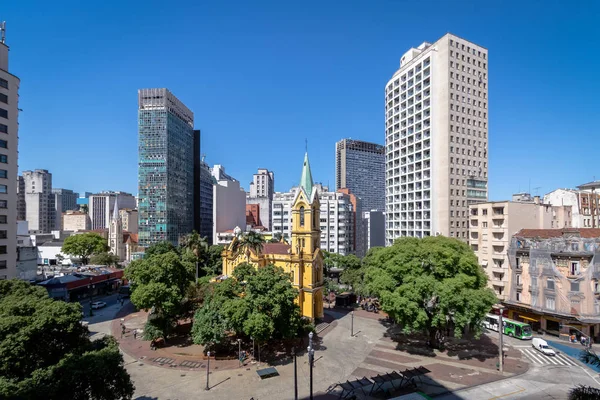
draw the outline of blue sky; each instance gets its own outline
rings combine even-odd
[[[86,1],[4,0],[0,9],[0,20],[6,20],[11,72],[21,77],[19,169],[47,168],[53,173],[54,186],[84,191],[121,190],[137,193],[137,88],[167,87],[195,113],[196,127],[203,131],[202,150],[210,164],[221,164],[247,188],[257,167],[275,170],[276,190],[287,191],[300,177],[306,137],[314,179],[334,187],[334,142],[346,137],[384,143],[384,86],[398,67],[401,55],[409,48],[451,32],[489,49],[489,77],[490,199],[498,201],[530,186],[542,194],[558,187],[571,187],[600,177],[597,152],[600,147],[600,53],[597,48],[600,37],[600,2],[594,1],[365,1],[245,1],[235,2],[126,0]]]

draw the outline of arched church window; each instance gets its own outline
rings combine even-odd
[[[305,220],[304,222],[305,216],[305,209],[302,205],[300,208],[300,226],[304,226]]]

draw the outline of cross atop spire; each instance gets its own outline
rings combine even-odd
[[[306,192],[306,194],[310,197],[312,193],[313,185],[313,181],[307,151],[305,154],[302,172],[299,186],[303,188]]]

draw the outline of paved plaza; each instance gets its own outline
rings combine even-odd
[[[385,315],[369,313],[362,310],[355,311],[354,318],[347,311],[332,309],[326,311],[330,324],[317,335],[313,378],[314,392],[323,395],[334,385],[339,382],[422,366],[430,371],[423,379],[420,389],[430,395],[434,395],[495,381],[525,372],[529,366],[520,351],[510,348],[503,377],[496,371],[495,344],[490,340],[473,348],[457,348],[455,352],[448,351],[443,353],[422,348],[414,343],[403,342],[395,337],[394,331],[385,322]],[[200,346],[173,347],[161,348],[155,351],[150,350],[149,342],[133,338],[133,329],[142,329],[146,313],[135,311],[129,303],[119,311],[115,311],[113,321],[90,322],[90,329],[95,332],[105,331],[114,335],[120,342],[126,365],[136,387],[136,398],[180,400],[189,399],[292,399],[294,394],[293,363],[291,356],[285,357],[272,364],[277,370],[278,376],[261,380],[256,371],[270,365],[247,362],[241,368],[237,360],[210,360],[209,391],[205,390],[208,364]],[[309,372],[307,355],[305,350],[297,357],[298,373],[298,388],[300,399],[309,395]],[[126,327],[126,335],[121,338],[120,325],[122,320]],[[351,336],[352,324],[355,335]]]

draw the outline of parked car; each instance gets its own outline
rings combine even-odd
[[[97,309],[105,307],[107,304],[105,302],[101,301],[96,301],[98,302],[93,302],[91,306],[92,308],[93,309]]]
[[[532,341],[532,347],[544,354],[548,356],[554,356],[557,354],[556,353],[553,349],[549,347],[546,341],[540,338],[534,338]]]

